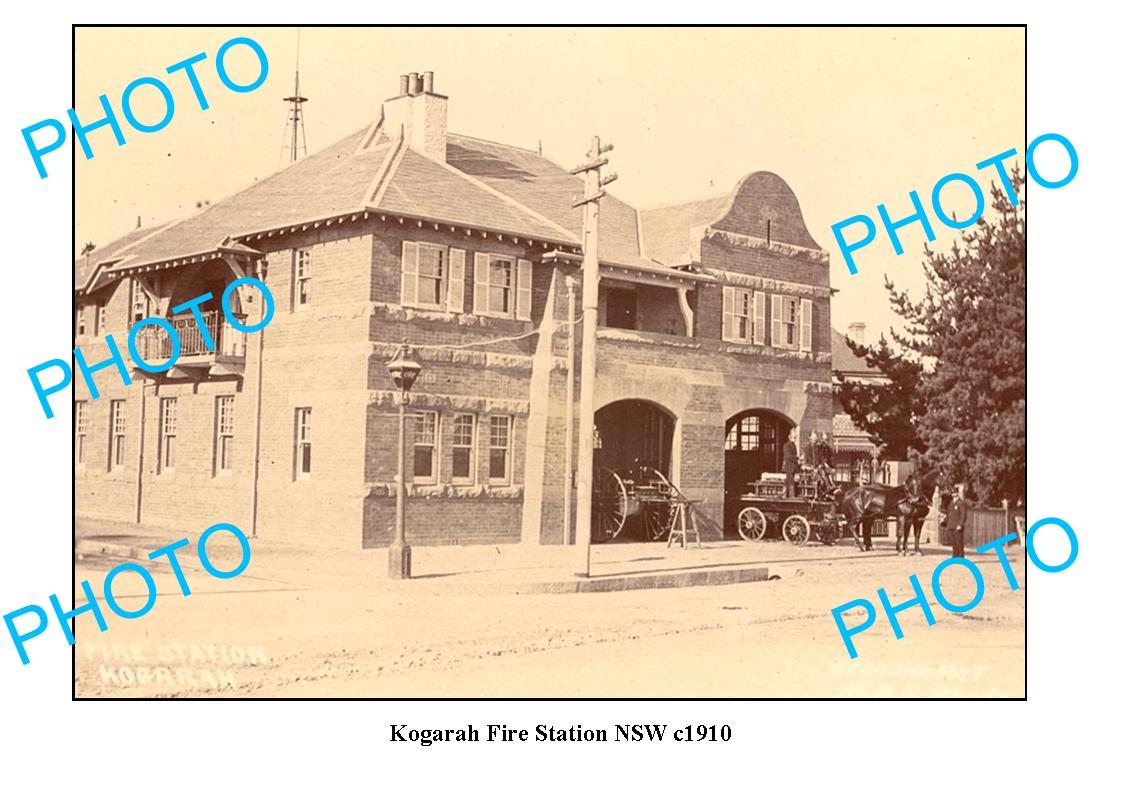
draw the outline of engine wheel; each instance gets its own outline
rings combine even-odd
[[[808,541],[811,535],[811,530],[810,525],[807,519],[801,515],[791,515],[784,522],[782,528],[782,532],[785,539],[792,544],[802,546]]]
[[[738,514],[737,528],[740,535],[745,541],[758,541],[764,538],[767,528],[767,521],[762,511],[755,507],[747,507]]]

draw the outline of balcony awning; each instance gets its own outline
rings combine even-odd
[[[124,277],[196,263],[218,260],[227,255],[247,257],[251,259],[263,256],[263,252],[226,238],[212,250],[161,261],[144,261],[131,254],[119,259],[103,261],[94,269],[82,291],[88,293],[99,289]]]

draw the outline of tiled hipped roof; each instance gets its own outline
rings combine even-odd
[[[407,146],[401,136],[387,137],[382,120],[180,220],[158,227],[135,230],[74,263],[77,288],[103,284],[121,270],[212,253],[221,245],[257,234],[366,210],[500,233],[580,248],[583,211],[572,204],[583,193],[583,180],[540,154],[530,150],[448,133],[444,162]],[[670,267],[688,265],[692,228],[713,222],[737,195],[763,193],[748,203],[751,207],[792,204],[798,217],[798,204],[782,179],[760,171],[741,181],[733,195],[644,212],[642,226],[639,211],[610,194],[600,202],[600,256],[603,263],[680,277],[685,274]],[[729,216],[724,219],[736,231],[754,220]],[[772,177],[786,194],[778,200],[770,199]],[[99,264],[103,266],[98,283],[88,281]]]
[[[162,227],[138,229],[74,262],[76,284],[81,288],[99,262],[127,266],[156,262],[212,251],[225,239],[365,209],[381,211],[576,246],[580,243],[582,213],[571,204],[583,191],[582,181],[541,155],[523,149],[452,134],[448,138],[447,165],[407,148],[402,153],[387,137],[379,137],[368,147],[359,146],[368,133],[365,128],[198,212]],[[636,210],[610,195],[601,204],[601,260],[618,264],[659,265],[640,256]]]

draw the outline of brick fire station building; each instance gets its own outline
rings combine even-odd
[[[567,476],[565,446],[567,376],[571,290],[580,308],[581,210],[571,207],[582,180],[535,151],[450,133],[446,103],[429,74],[403,77],[399,95],[385,101],[378,121],[230,197],[165,226],[138,229],[76,262],[76,343],[91,363],[107,358],[106,332],[123,346],[131,324],[152,314],[167,317],[180,333],[183,354],[173,369],[155,376],[133,369],[133,384],[125,388],[112,367],[96,373],[102,397],[92,401],[80,376],[75,377],[76,513],[83,517],[195,530],[223,520],[264,537],[356,547],[385,545],[393,530],[398,400],[385,365],[405,338],[425,369],[412,391],[407,456],[409,541],[419,544],[560,543]],[[601,206],[601,321],[595,389],[598,467],[625,468],[641,462],[658,468],[689,497],[701,500],[708,535],[721,534],[733,497],[762,472],[780,470],[780,450],[789,430],[830,432],[833,420],[828,254],[809,235],[793,190],[776,174],[755,171],[720,198],[641,210],[608,195]],[[217,301],[225,286],[242,275],[259,275],[276,299],[275,317],[262,332],[242,335],[225,322]],[[216,348],[208,350],[191,315],[175,316],[171,308],[206,291],[216,297],[202,307]],[[251,289],[234,300],[235,312],[260,319],[261,297]],[[144,335],[145,351],[159,351],[167,340]]]

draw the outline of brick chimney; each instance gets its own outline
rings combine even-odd
[[[402,129],[406,145],[429,157],[442,162],[446,160],[447,130],[447,97],[433,91],[434,79],[433,72],[415,73],[400,76],[400,94],[383,102],[384,129],[387,135],[394,138]]]
[[[848,336],[857,343],[861,345],[865,345],[865,334],[866,324],[862,322],[856,322],[850,324],[848,327]]]

